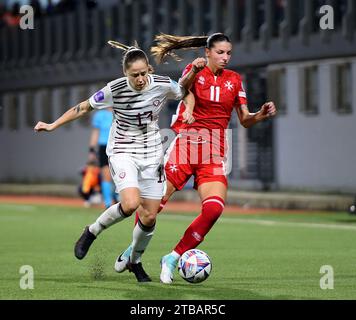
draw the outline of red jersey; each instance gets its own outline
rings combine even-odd
[[[197,130],[204,128],[207,129],[227,129],[233,109],[247,103],[246,93],[243,87],[241,76],[237,73],[233,71],[225,69],[219,75],[215,76],[211,70],[207,66],[197,74],[191,88],[191,90],[195,97],[195,105],[193,114],[195,121],[192,125],[182,124],[182,114],[185,110],[185,106],[183,102],[178,105],[177,112],[173,117],[171,127],[178,134],[180,130],[193,128]],[[193,64],[189,64],[183,72],[183,76],[191,70]]]

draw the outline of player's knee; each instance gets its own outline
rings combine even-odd
[[[121,204],[122,208],[125,213],[125,214],[130,215],[136,211],[140,204],[140,200],[138,199],[128,199],[125,201],[121,202]]]
[[[153,212],[149,212],[147,213],[146,213],[144,217],[140,218],[140,219],[144,225],[149,226],[151,226],[155,224],[156,220],[156,216],[157,214]]]

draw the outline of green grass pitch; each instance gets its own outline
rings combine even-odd
[[[58,206],[8,204],[0,203],[0,272],[0,299],[119,299],[123,300],[199,299],[203,300],[218,299],[230,300],[255,299],[356,299],[356,216],[351,216],[346,213],[281,213],[241,215],[223,215],[199,248],[207,252],[212,259],[213,267],[211,275],[205,282],[198,284],[188,284],[176,272],[174,285],[164,285],[159,282],[159,258],[171,250],[193,218],[195,213],[165,212],[159,216],[155,235],[143,258],[145,269],[154,282],[138,284],[133,274],[126,272],[118,275],[113,268],[115,258],[130,243],[133,224],[133,217],[104,231],[94,243],[85,259],[78,261],[73,254],[73,246],[85,226],[96,219],[101,210]],[[332,266],[334,273],[334,289],[321,290],[320,285],[321,274],[319,269],[324,265]],[[20,279],[25,275],[19,272],[22,265],[31,265],[34,271],[34,289],[20,289]]]

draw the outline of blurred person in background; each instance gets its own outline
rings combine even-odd
[[[3,15],[3,20],[6,25],[10,27],[15,27],[19,26],[20,21],[21,17],[20,12],[20,5],[17,1],[16,3],[14,3],[11,9],[11,11],[5,11],[5,13]]]
[[[78,189],[80,195],[84,200],[84,206],[89,207],[93,204],[97,204],[102,201],[97,201],[97,196],[100,195],[101,190],[100,186],[101,178],[100,168],[96,160],[88,160],[86,166],[81,170],[82,180]]]
[[[109,138],[111,125],[113,120],[113,108],[105,108],[107,109],[100,110],[94,113],[92,120],[92,126],[93,128],[91,134],[89,148],[89,161],[95,161],[97,158],[101,173],[101,192],[105,207],[108,208],[116,201],[116,199],[113,188],[111,176],[109,168],[108,157],[106,153],[107,143]]]

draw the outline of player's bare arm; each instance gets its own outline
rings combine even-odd
[[[265,102],[267,103],[263,104],[261,108],[258,112],[254,113],[250,113],[248,108],[245,104],[240,106],[237,110],[238,115],[241,125],[245,127],[246,128],[248,128],[259,122],[269,118],[275,116],[277,112],[276,108],[273,102]]]
[[[99,136],[100,132],[98,128],[93,128],[91,133],[89,145],[89,151],[88,160],[90,161],[94,161],[97,159],[96,152],[96,148],[98,144]]]
[[[206,66],[207,62],[205,58],[200,58],[202,57],[195,59],[192,63],[192,67],[190,71],[180,79],[179,83],[187,90],[189,90],[191,87],[195,79],[196,74],[200,71]]]
[[[193,118],[193,114],[195,103],[195,98],[193,93],[189,90],[188,94],[185,96],[183,100],[184,104],[186,107],[185,111],[183,113],[183,123],[192,124],[195,120],[194,116]]]
[[[35,132],[44,131],[50,132],[67,123],[71,121],[75,120],[79,118],[93,110],[92,106],[90,105],[89,100],[86,100],[71,108],[55,121],[54,122],[49,124],[44,122],[39,121],[34,128]]]

